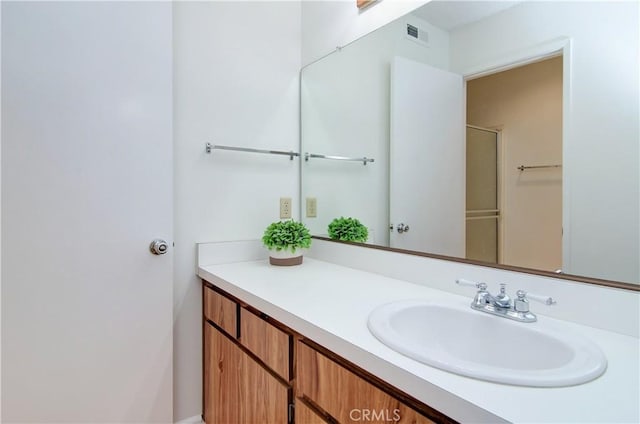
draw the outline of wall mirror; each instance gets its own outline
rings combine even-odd
[[[302,154],[301,217],[315,236],[326,236],[328,224],[336,217],[355,217],[369,228],[368,244],[474,261],[483,265],[509,267],[559,276],[626,283],[640,285],[639,35],[638,2],[434,1],[305,67],[301,74],[301,150]]]

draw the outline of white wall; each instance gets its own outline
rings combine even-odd
[[[355,40],[377,29],[428,2],[430,0],[381,0],[361,10],[355,8],[355,1],[347,0],[332,0],[326,1],[318,0],[304,1],[302,3],[302,64],[306,65],[335,50],[338,46],[342,47]]]
[[[451,33],[452,70],[463,72],[533,48],[561,37],[571,38],[570,57],[565,58],[565,65],[570,67],[571,80],[564,120],[563,153],[563,225],[564,229],[563,270],[569,273],[636,283],[640,282],[640,192],[639,139],[638,132],[640,115],[639,88],[639,2],[532,2],[518,5],[482,22]]]
[[[204,154],[205,142],[237,146],[299,151],[299,128],[300,12],[300,2],[261,2],[174,2],[174,80],[175,212],[174,369],[174,419],[179,420],[201,414],[201,285],[196,276],[196,242],[251,239],[260,238],[266,226],[279,218],[279,197],[291,197],[295,206],[299,201],[299,158],[290,162],[289,157],[220,151]],[[299,208],[293,207],[295,219]]]

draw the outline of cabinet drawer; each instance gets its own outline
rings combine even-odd
[[[241,308],[240,317],[240,343],[247,348],[265,363],[270,368],[286,380],[290,380],[289,360],[290,350],[290,335],[281,330],[244,308]]]
[[[205,286],[204,287],[204,303],[203,310],[205,318],[211,321],[217,325],[230,335],[236,338],[237,332],[237,304],[221,294]]]
[[[433,422],[408,406],[315,350],[304,343],[297,342],[297,396],[308,398],[341,423],[370,422],[383,423],[387,422],[424,424]]]

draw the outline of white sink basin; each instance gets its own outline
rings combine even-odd
[[[472,310],[469,306],[462,306],[411,300],[395,302],[378,307],[369,315],[368,326],[373,335],[392,349],[415,360],[453,373],[488,381],[522,386],[553,387],[576,385],[591,381],[604,373],[607,365],[606,358],[598,346],[582,336],[540,323],[522,323]]]

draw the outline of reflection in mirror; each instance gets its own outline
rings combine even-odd
[[[391,23],[303,69],[301,91],[303,153],[375,159],[369,163],[310,159],[302,163],[302,216],[314,235],[326,236],[328,222],[343,215],[357,218],[370,229],[367,243],[498,264],[636,284],[640,283],[639,65],[638,2],[466,2],[432,1],[414,12]],[[306,198],[316,198],[315,217],[305,217]]]

